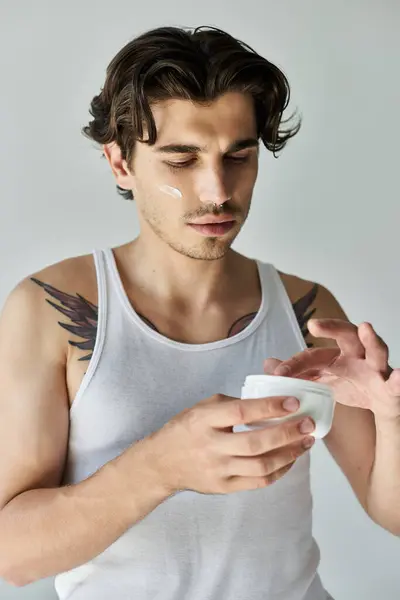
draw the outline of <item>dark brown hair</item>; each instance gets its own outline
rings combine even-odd
[[[282,115],[289,102],[290,92],[288,81],[280,69],[254,51],[251,47],[219,29],[212,27],[199,27],[193,30],[171,27],[162,27],[147,32],[135,38],[121,49],[108,65],[104,86],[91,102],[90,113],[94,118],[82,130],[83,134],[101,145],[116,142],[120,148],[123,159],[130,165],[136,140],[153,145],[158,137],[151,109],[153,103],[166,99],[175,98],[188,99],[198,102],[210,102],[226,92],[239,91],[251,94],[254,100],[258,135],[267,149],[276,155],[299,130],[301,120],[284,130]],[[124,198],[133,200],[132,192],[117,186],[118,191]],[[143,139],[145,131],[148,139]]]

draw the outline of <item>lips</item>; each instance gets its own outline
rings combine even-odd
[[[230,215],[225,215],[217,216],[209,215],[205,217],[202,217],[204,218],[198,220],[191,223],[189,224],[194,225],[211,225],[223,223],[230,222],[234,221],[234,218]]]
[[[213,222],[198,224],[200,223],[190,223],[189,226],[199,233],[204,236],[213,237],[217,237],[222,236],[231,230],[235,223],[235,220],[227,220],[223,221]]]

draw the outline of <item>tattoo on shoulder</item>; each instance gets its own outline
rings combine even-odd
[[[70,323],[59,322],[60,326],[77,337],[83,338],[84,341],[79,341],[69,340],[70,345],[88,353],[79,359],[79,361],[89,361],[93,354],[96,339],[98,320],[98,307],[79,294],[74,296],[63,292],[57,289],[52,286],[32,277],[31,280],[45,290],[48,295],[57,300],[57,303],[46,298],[46,302],[69,319]]]
[[[319,288],[318,284],[314,284],[312,288],[303,296],[295,302],[293,304],[293,308],[300,328],[305,341],[309,333],[307,326],[307,321],[314,315],[316,308],[310,309],[310,308],[314,302],[318,293]],[[306,342],[308,347],[312,349],[313,344],[309,342]]]

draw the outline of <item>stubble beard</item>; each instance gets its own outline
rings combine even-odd
[[[172,239],[160,228],[154,223],[149,223],[156,235],[172,249],[182,255],[192,259],[210,261],[221,259],[228,253],[238,233],[224,240],[218,237],[206,237],[196,245],[189,246]]]
[[[235,233],[224,238],[216,237],[208,237],[200,238],[198,243],[190,245],[182,243],[170,236],[160,225],[157,219],[152,219],[146,214],[145,220],[154,233],[163,243],[168,245],[174,251],[182,255],[192,259],[210,261],[217,260],[223,258],[229,251],[240,230],[241,229],[235,227]]]
[[[159,215],[144,210],[142,214],[147,224],[156,236],[173,250],[182,255],[197,260],[212,261],[221,259],[227,254],[247,219],[250,208],[251,201],[250,201],[247,212],[243,221],[239,227],[235,224],[234,231],[223,237],[206,237],[202,238],[199,234],[199,243],[191,245],[183,244],[167,234],[169,233],[162,228]]]

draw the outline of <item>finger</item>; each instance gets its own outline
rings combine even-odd
[[[226,480],[224,487],[224,493],[230,493],[238,491],[253,490],[267,487],[267,486],[271,485],[283,477],[293,466],[294,462],[290,463],[279,470],[267,476],[259,477],[246,477],[234,476]]]
[[[268,476],[296,460],[311,448],[314,443],[314,438],[307,437],[302,440],[284,448],[256,457],[234,457],[229,461],[228,469],[232,476],[259,477]]]
[[[400,398],[400,369],[398,368],[393,370],[388,380],[387,380],[386,384],[389,390],[389,393],[393,395],[394,396],[399,396]]]
[[[211,427],[218,428],[223,428],[265,420],[271,418],[282,417],[294,412],[299,408],[299,402],[296,398],[294,402],[288,402],[288,396],[275,396],[252,399],[240,399],[219,395],[218,398],[219,402],[215,404],[203,405],[202,409],[204,418]]]
[[[309,332],[315,337],[326,338],[335,340],[343,355],[358,358],[365,358],[365,349],[359,338],[357,326],[347,321],[339,319],[310,319],[307,324]]]
[[[389,351],[388,347],[381,337],[377,335],[373,327],[370,323],[363,323],[358,327],[359,337],[365,348],[365,358],[368,365],[373,369],[383,374],[387,374],[388,370],[388,365]]]
[[[262,429],[256,429],[248,431],[230,432],[229,433],[223,432],[218,442],[218,448],[221,453],[226,455],[240,457],[249,457],[260,456],[277,449],[299,442],[305,437],[313,432],[315,428],[314,422],[308,417],[294,417],[286,422],[267,426]]]
[[[264,361],[264,366],[263,364],[264,369],[264,373],[269,375],[273,375],[275,370],[282,362],[281,360],[274,358],[269,358]]]
[[[306,371],[328,368],[336,359],[340,354],[340,350],[337,348],[314,348],[305,350],[293,356],[279,365],[274,374],[279,376],[294,377]]]

